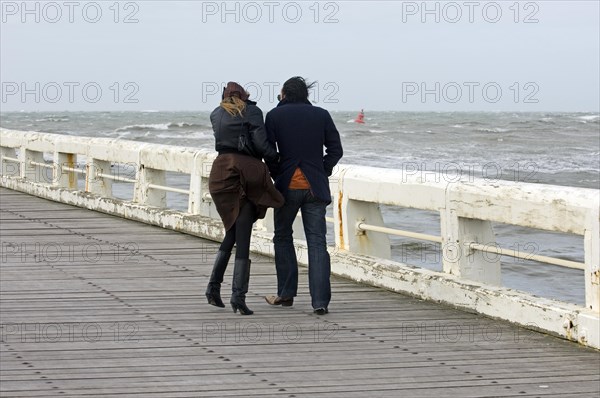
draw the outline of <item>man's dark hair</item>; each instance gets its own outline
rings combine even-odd
[[[287,80],[282,87],[282,91],[284,95],[286,100],[290,102],[303,102],[308,101],[309,90],[317,83],[315,82],[308,84],[303,77],[296,76]]]

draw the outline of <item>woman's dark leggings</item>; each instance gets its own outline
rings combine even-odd
[[[232,227],[227,231],[223,241],[221,242],[220,250],[226,252],[230,252],[236,243],[236,259],[248,259],[249,257],[251,233],[252,233],[252,227],[256,219],[256,207],[251,201],[245,201],[245,203],[241,206],[238,217]]]

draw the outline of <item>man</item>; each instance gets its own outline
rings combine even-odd
[[[274,210],[275,232],[274,236],[275,258],[278,283],[277,296],[266,296],[266,301],[272,305],[291,306],[297,293],[298,279],[298,265],[293,239],[292,225],[300,209],[308,247],[309,269],[309,286],[314,312],[320,315],[328,314],[328,306],[331,298],[330,275],[330,258],[327,251],[325,209],[332,202],[328,179],[343,153],[339,134],[329,113],[324,109],[312,105],[308,99],[308,92],[314,83],[308,85],[302,77],[292,77],[283,84],[279,104],[267,114],[265,124],[269,141],[276,143],[280,154],[279,164],[269,164],[277,188],[285,198],[284,206]],[[322,155],[324,146],[326,155]]]

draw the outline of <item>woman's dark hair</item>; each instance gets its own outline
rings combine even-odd
[[[282,87],[282,91],[285,97],[288,102],[303,102],[308,101],[309,90],[317,83],[315,82],[308,84],[303,77],[296,76],[287,80]]]

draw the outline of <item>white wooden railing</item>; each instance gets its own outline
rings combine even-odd
[[[336,245],[331,247],[333,272],[361,281],[458,306],[473,308],[483,313],[551,332],[596,347],[600,347],[599,327],[600,293],[600,195],[598,190],[503,181],[428,179],[398,170],[356,166],[339,166],[330,180],[333,198],[333,221]],[[0,129],[0,168],[3,186],[48,198],[170,228],[216,240],[222,238],[223,230],[208,190],[208,176],[216,154],[207,150],[102,138],[81,137]],[[530,254],[525,258],[583,270],[585,277],[585,307],[535,297],[501,287],[501,255],[523,257],[522,253],[497,246],[491,222],[495,222],[583,236],[584,263]],[[440,243],[442,252],[442,273],[407,266],[391,261],[389,234]],[[380,209],[381,204],[439,212],[441,237],[389,228],[385,225]],[[253,251],[271,255],[272,220],[269,216],[256,224]],[[188,212],[178,212],[167,208],[166,192],[188,195]],[[133,199],[129,201],[116,199],[113,194],[113,182],[133,184]],[[188,189],[169,186],[167,172],[190,174]],[[122,165],[134,166],[131,173],[122,176]],[[300,252],[300,261],[306,261],[306,256]]]

